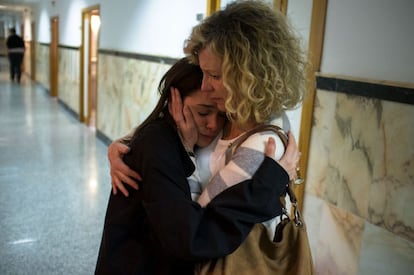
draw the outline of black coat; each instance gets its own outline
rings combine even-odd
[[[281,208],[279,197],[284,191],[288,178],[287,174],[272,158],[266,158],[252,179],[232,186],[215,197],[206,208],[201,208],[197,203],[192,201],[187,177],[193,172],[194,167],[183,146],[174,127],[163,119],[149,125],[141,131],[140,135],[133,139],[130,144],[131,150],[124,158],[127,164],[142,175],[143,180],[138,191],[129,189],[130,197],[111,194],[106,215],[103,235],[95,274],[193,274],[194,262],[224,256],[235,250],[247,236],[254,224],[262,222],[280,214]]]
[[[8,36],[6,43],[8,49],[21,48],[25,48],[25,45],[23,39],[19,36],[15,34]]]

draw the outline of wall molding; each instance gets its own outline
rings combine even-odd
[[[392,82],[367,80],[368,79],[356,79],[339,76],[327,75],[319,74],[316,78],[316,85],[318,89],[355,95],[402,103],[414,105],[414,84]]]
[[[61,48],[73,50],[80,50],[80,47],[71,46],[67,45],[58,45],[59,48]]]
[[[102,132],[98,129],[96,129],[96,137],[100,140],[106,145],[109,146],[112,142],[113,140],[108,137]]]
[[[57,98],[57,100],[60,106],[64,108],[72,117],[78,121],[79,121],[79,114],[63,101],[59,98]]]
[[[172,65],[177,62],[180,58],[175,58],[160,56],[149,55],[129,52],[125,52],[116,50],[104,49],[98,49],[98,53],[100,54],[111,55],[121,57],[134,59],[139,60],[148,61],[157,63],[166,64]],[[71,46],[67,45],[58,45],[59,48],[62,48],[74,50],[80,50],[80,47]],[[38,42],[39,45],[50,47],[50,43]]]
[[[153,62],[157,63],[173,65],[175,63],[179,60],[178,58],[174,58],[159,56],[148,55],[135,53],[112,50],[99,49],[98,52],[100,54],[110,55],[140,60]]]

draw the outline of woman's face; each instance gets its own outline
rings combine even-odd
[[[217,108],[222,112],[225,112],[225,101],[227,97],[227,91],[223,85],[222,74],[222,70],[221,66],[222,62],[220,58],[213,54],[208,46],[199,52],[199,64],[201,69],[203,73],[203,79],[202,83],[201,90],[209,95],[209,99],[217,104]]]
[[[199,90],[184,98],[183,104],[188,106],[194,118],[195,123],[199,134],[198,139],[196,145],[200,147],[204,147],[210,144],[222,129],[226,120],[226,117],[224,113],[219,111],[216,106],[216,103],[210,99],[208,94]]]

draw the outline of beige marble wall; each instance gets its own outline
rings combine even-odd
[[[37,43],[35,47],[36,57],[36,81],[40,84],[47,89],[50,89],[50,84],[49,63],[49,46],[38,43]]]
[[[23,69],[22,73],[29,75],[32,75],[31,68],[30,63],[31,65],[31,50],[32,52],[31,46],[31,42],[29,41],[25,41],[25,49],[23,63]]]
[[[79,115],[80,109],[79,105],[80,99],[80,89],[79,84],[80,76],[80,53],[79,49],[74,49],[59,47],[59,64],[58,87],[58,98],[68,107],[74,112]]]
[[[306,190],[304,201],[304,215],[307,225],[317,274],[413,274],[414,268],[414,106],[410,105],[321,90],[317,91],[311,140]]]
[[[98,77],[98,91],[97,100],[98,104],[97,113],[97,129],[112,141],[129,133],[131,129],[135,127],[145,119],[155,106],[158,99],[157,87],[162,75],[172,66],[155,62],[146,61],[106,54],[99,54]]]
[[[145,119],[155,106],[158,99],[158,93],[157,88],[162,75],[172,66],[159,61],[149,61],[109,54],[99,54],[98,59],[98,76],[97,99],[96,129],[111,140],[113,140],[125,135]],[[80,95],[80,53],[79,49],[59,47],[59,56],[58,99],[72,110],[76,114],[80,113],[79,99]],[[49,62],[49,45],[36,44],[36,81],[47,89],[50,89]]]

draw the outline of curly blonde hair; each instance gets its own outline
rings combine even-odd
[[[191,34],[184,47],[184,52],[192,62],[198,64],[198,53],[207,47],[222,60],[222,73],[223,85],[228,91],[228,96],[225,103],[226,112],[230,120],[241,126],[248,122],[262,123],[270,120],[272,116],[285,110],[296,108],[303,98],[306,66],[305,57],[298,38],[294,33],[283,14],[275,11],[269,6],[259,1],[239,1],[228,4],[223,10],[215,12],[198,25],[194,27]]]

